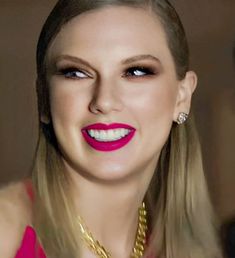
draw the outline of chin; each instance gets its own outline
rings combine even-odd
[[[66,167],[71,171],[78,174],[83,177],[91,181],[96,182],[101,181],[99,182],[106,183],[112,183],[129,180],[127,179],[131,177],[135,174],[135,173],[133,168],[128,168],[128,164],[126,162],[118,163],[107,161],[98,162],[92,161],[94,162],[84,162],[88,164],[84,164],[73,162],[66,162]]]
[[[100,167],[100,168],[95,170],[95,174],[93,169],[91,172],[94,179],[104,181],[111,183],[111,182],[116,183],[114,182],[126,181],[130,176],[134,174],[133,172],[127,169],[127,167],[117,166],[119,165],[113,165],[111,169],[109,168],[104,168]]]

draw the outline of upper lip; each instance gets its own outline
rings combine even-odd
[[[109,124],[99,123],[94,123],[96,124],[91,124],[83,128],[82,130],[92,130],[90,129],[97,130],[107,130],[112,129],[123,128],[131,130],[135,130],[136,129],[131,126],[127,124],[121,123],[113,123]]]

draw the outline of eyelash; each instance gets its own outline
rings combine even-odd
[[[134,66],[129,68],[128,68],[122,76],[123,77],[137,77],[135,78],[141,77],[152,76],[157,74],[157,72],[153,69],[149,67],[141,66]],[[79,69],[71,67],[72,68],[64,68],[59,70],[59,74],[62,75],[66,78],[71,79],[85,79],[91,77],[85,72]],[[85,75],[86,77],[81,78],[81,77],[76,76],[76,74],[77,72]],[[141,71],[141,75],[136,75],[135,72],[137,71]],[[132,74],[134,75],[131,75]]]
[[[136,71],[142,71],[140,72],[145,74],[143,75],[132,75],[135,77],[142,77],[154,75],[156,74],[155,70],[149,67],[139,66],[134,66],[127,69],[128,72],[126,74],[130,73],[130,70],[133,74]],[[130,76],[131,77],[133,76],[129,75],[125,75],[128,77]]]
[[[87,76],[88,78],[89,76],[89,75],[83,71],[79,69],[71,67],[72,68],[64,68],[59,70],[59,74],[64,76],[65,78],[72,79],[83,79],[83,78],[77,77],[75,74],[78,72],[83,74]],[[83,77],[85,78],[87,77]]]

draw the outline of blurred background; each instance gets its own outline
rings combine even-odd
[[[199,84],[193,100],[193,106],[196,116],[196,120],[201,140],[204,159],[204,164],[213,203],[220,219],[224,222],[230,221],[235,215],[235,0],[196,0],[171,0],[181,17],[187,34],[191,51],[191,68],[196,71],[199,77]],[[35,87],[35,54],[36,44],[41,27],[56,0],[0,0],[0,184],[26,177],[29,173],[37,139],[37,113]]]

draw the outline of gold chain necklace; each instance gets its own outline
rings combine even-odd
[[[134,246],[130,258],[140,258],[143,256],[145,248],[146,241],[147,223],[147,213],[144,201],[142,205],[139,209],[138,214],[138,225],[136,237]],[[91,233],[85,225],[81,217],[79,215],[78,218],[78,223],[80,228],[82,240],[85,242],[88,247],[97,257],[102,258],[111,258],[111,257],[110,253],[106,251],[104,247],[96,240],[94,238]]]

